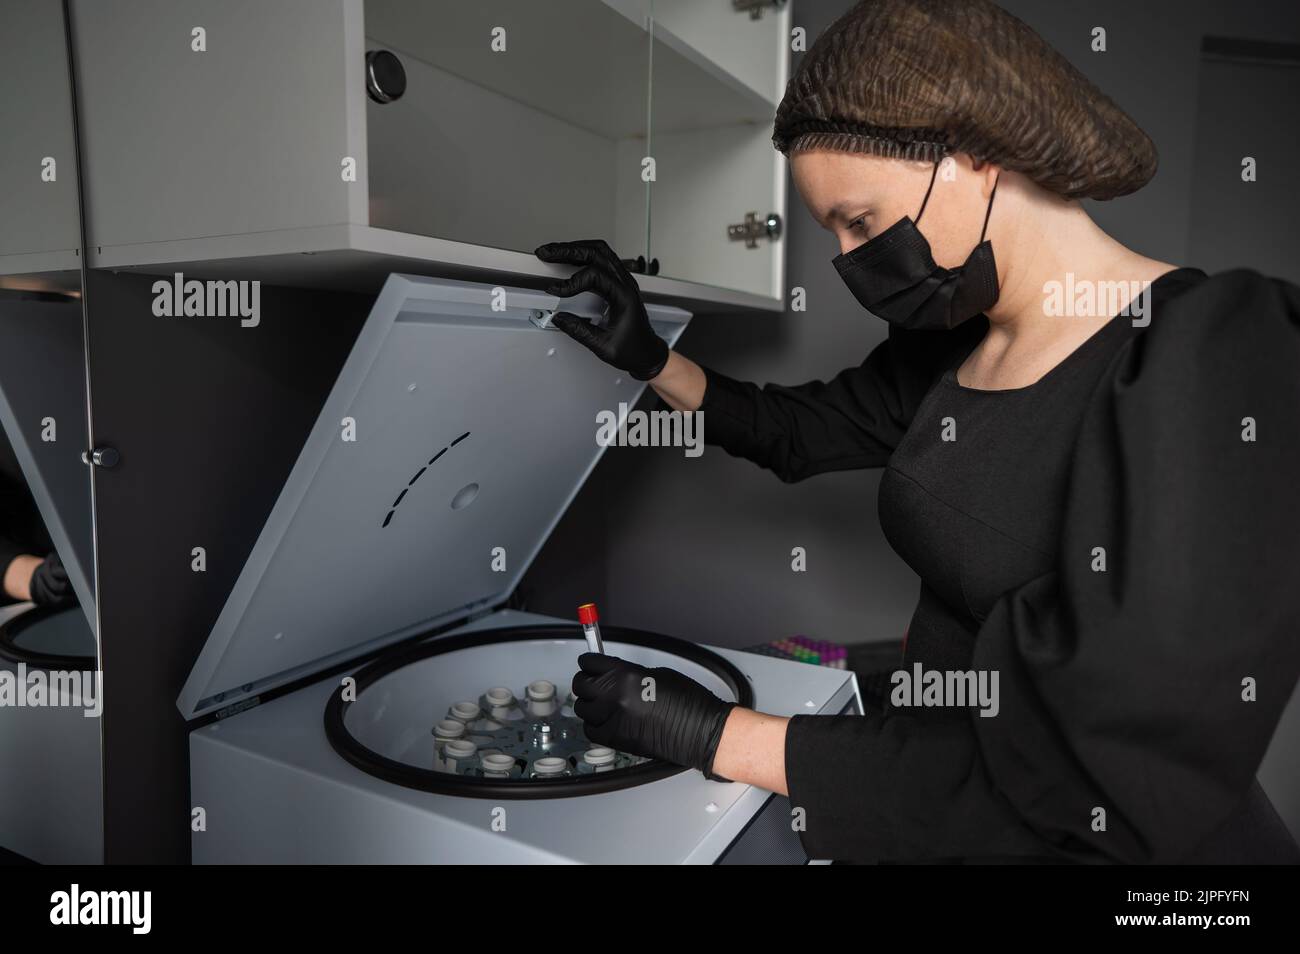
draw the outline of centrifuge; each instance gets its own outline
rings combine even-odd
[[[0,715],[0,846],[43,864],[96,864],[103,858],[100,726],[95,637],[81,606],[57,609],[37,608],[25,603],[0,608],[0,679],[6,683]],[[25,697],[20,701],[8,691],[14,688]]]
[[[558,309],[602,322],[601,300],[588,295],[562,301],[533,290],[394,275],[385,284],[177,701],[191,729],[192,850],[195,863],[806,862],[787,801],[766,791],[591,744],[573,713],[569,686],[586,643],[577,619],[559,619],[503,608],[516,584],[599,458],[598,411],[626,414],[645,385],[603,364],[550,324]],[[645,665],[677,668],[726,699],[779,715],[862,711],[851,673],[695,644],[674,637],[605,624],[604,651]],[[649,304],[651,325],[671,345],[690,317],[679,309]]]

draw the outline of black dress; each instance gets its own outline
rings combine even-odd
[[[805,848],[812,857],[862,860],[1293,861],[1300,855],[1253,778],[1300,671],[1300,288],[1241,269],[1212,277],[1184,267],[1152,283],[1149,322],[1116,316],[1034,385],[992,393],[961,387],[954,371],[988,330],[982,316],[946,333],[897,330],[860,365],[826,382],[760,388],[705,369],[704,438],[793,482],[825,471],[884,466],[877,503],[889,542],[922,579],[918,604],[906,635],[902,669],[997,673],[998,714],[984,718],[976,707],[894,707],[857,717],[795,716],[788,727],[785,756],[791,803],[806,812]]]

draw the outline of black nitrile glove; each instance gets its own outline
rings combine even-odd
[[[712,773],[713,763],[727,718],[736,703],[724,702],[703,686],[679,672],[663,667],[651,669],[611,656],[587,652],[578,657],[580,671],[573,679],[572,690],[577,699],[573,710],[583,721],[588,740],[631,754],[647,756],[698,769],[710,778],[726,781]]]
[[[602,240],[544,244],[534,252],[544,262],[581,266],[574,274],[562,282],[547,288],[547,293],[559,297],[569,297],[584,292],[594,292],[606,300],[609,306],[608,326],[598,327],[570,313],[560,312],[552,318],[554,324],[607,363],[643,381],[655,377],[663,368],[669,357],[669,347],[653,330],[641,299],[637,282],[606,242]]]
[[[30,584],[31,599],[37,606],[59,606],[74,602],[76,598],[65,569],[57,553],[49,553],[45,559],[33,572]]]

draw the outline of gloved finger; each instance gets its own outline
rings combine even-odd
[[[601,688],[596,676],[580,671],[574,675],[570,687],[573,694],[578,700],[599,698],[601,692]]]
[[[625,279],[630,279],[630,273],[622,258],[616,253],[604,239],[592,239],[588,240],[582,240],[572,243],[576,246],[587,249],[598,259],[606,263],[617,273]]]
[[[621,263],[606,241],[600,239],[592,239],[568,242],[548,243],[538,247],[534,253],[539,259],[551,263],[581,265],[599,264],[610,267],[616,274],[623,270]]]
[[[638,288],[636,281],[621,260],[606,246],[602,249],[585,247],[587,243],[567,243],[568,252],[551,254],[552,259],[558,254],[563,254],[563,260],[559,264],[574,264],[583,269],[592,269],[608,276],[613,285],[623,288]],[[557,293],[548,288],[551,293]]]
[[[591,652],[584,652],[578,658],[578,663],[582,672],[593,676],[598,676],[609,672],[620,666],[625,664],[625,660],[615,656]]]
[[[579,699],[574,706],[575,715],[583,720],[585,726],[598,728],[606,723],[613,711],[613,706],[609,701],[588,699]],[[588,731],[588,739],[593,738]]]
[[[615,728],[612,724],[604,723],[600,724],[584,723],[584,731],[589,742],[599,745],[604,745],[618,749]]]
[[[620,284],[618,278],[600,265],[586,265],[564,280],[549,285],[545,290],[549,294],[562,298],[568,298],[584,292],[593,292],[612,304],[619,304],[625,300],[626,292]]]
[[[588,321],[570,313],[560,312],[554,315],[552,319],[553,324],[576,341],[599,355],[604,355],[604,340],[608,333],[605,329],[597,328]]]
[[[625,270],[621,264],[599,250],[590,247],[582,243],[552,243],[538,248],[534,253],[540,260],[550,263],[595,268],[608,273],[613,280],[622,280]]]

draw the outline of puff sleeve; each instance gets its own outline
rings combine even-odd
[[[774,472],[784,482],[793,483],[824,472],[884,466],[936,375],[978,343],[988,325],[981,316],[951,331],[912,331],[891,327],[889,338],[876,347],[859,366],[844,370],[827,382],[818,380],[795,386],[769,384],[763,387],[731,378],[704,367],[707,383],[702,406],[705,441]]]

